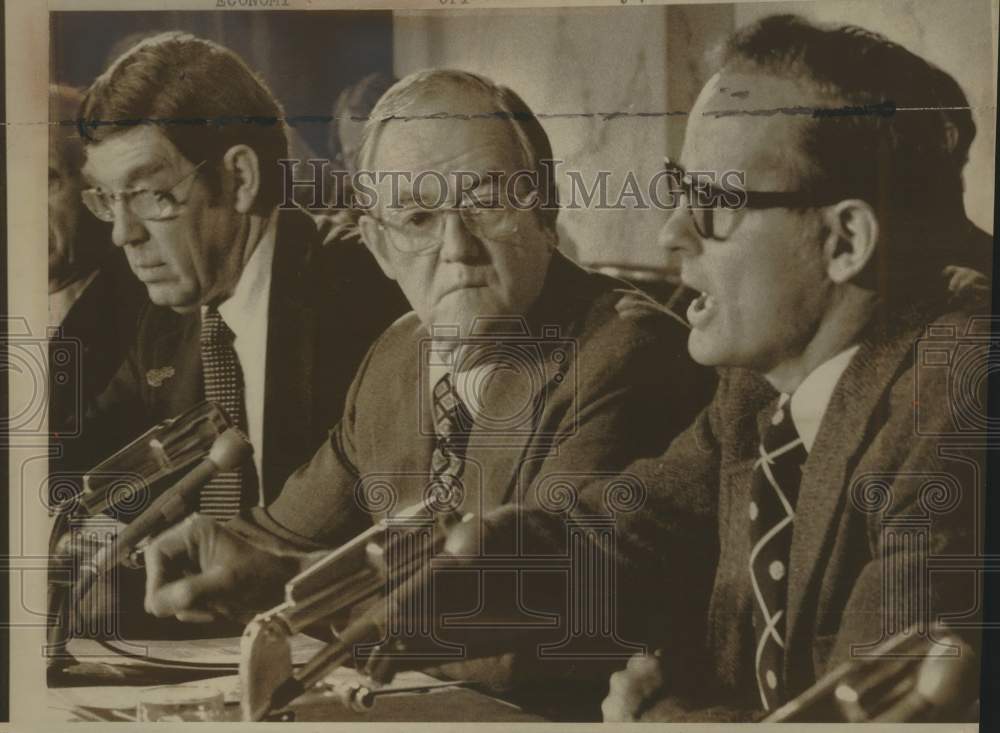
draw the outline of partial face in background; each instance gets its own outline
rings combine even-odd
[[[455,110],[456,117],[395,121],[382,127],[369,166],[376,171],[401,171],[410,174],[410,181],[399,180],[399,202],[411,211],[391,211],[392,185],[388,179],[378,186],[379,200],[373,216],[361,217],[362,233],[386,274],[397,281],[415,312],[429,329],[433,325],[459,325],[461,335],[467,335],[476,317],[524,316],[539,297],[555,243],[555,235],[541,224],[535,210],[516,212],[512,220],[513,234],[494,238],[473,232],[456,211],[445,213],[439,246],[420,253],[408,252],[404,234],[390,223],[400,217],[423,216],[410,199],[432,202],[438,198],[440,177],[425,176],[421,190],[413,190],[410,184],[421,171],[440,172],[449,186],[445,206],[456,206],[455,174],[460,171],[476,172],[484,182],[475,194],[486,201],[503,194],[502,186],[494,188],[487,175],[494,170],[510,175],[524,168],[523,154],[508,120],[464,117],[468,114],[489,114],[497,111],[491,100],[468,99],[468,94],[446,93],[408,110],[415,115]]]
[[[243,268],[243,244],[246,239],[246,219],[233,208],[229,181],[223,176],[222,193],[213,196],[205,181],[205,168],[194,171],[200,161],[188,161],[159,130],[149,126],[140,126],[88,147],[84,173],[90,186],[112,192],[138,189],[165,190],[177,183],[170,193],[178,202],[169,218],[158,220],[141,220],[121,199],[114,202],[113,242],[124,249],[133,272],[146,286],[152,302],[182,312],[226,299],[235,287]]]
[[[822,254],[823,224],[816,209],[747,209],[739,212],[735,227],[724,242],[700,237],[684,206],[672,214],[661,234],[661,241],[671,252],[680,254],[682,281],[702,294],[688,310],[690,323],[689,350],[693,358],[703,365],[748,367],[766,375],[786,362],[798,358],[812,339],[828,307],[832,291]],[[811,90],[792,81],[755,73],[723,72],[707,82],[690,115],[680,164],[689,171],[745,171],[747,190],[792,191],[800,188],[804,156],[792,154],[799,144],[803,121],[790,115],[711,114],[716,111],[757,110],[822,103]]]
[[[78,250],[77,232],[80,228],[81,217],[90,216],[81,201],[82,181],[77,163],[73,164],[72,142],[59,135],[51,135],[49,142],[49,193],[48,197],[49,239],[48,264],[50,281],[64,285],[87,273],[76,272],[86,254]],[[81,247],[92,243],[80,242]]]
[[[356,120],[348,116],[341,116],[336,121],[338,138],[340,145],[340,155],[346,171],[352,173],[357,170],[357,156],[360,149],[363,129],[365,124],[364,120]]]

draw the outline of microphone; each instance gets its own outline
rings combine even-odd
[[[931,720],[963,710],[977,698],[979,689],[976,679],[978,671],[977,656],[970,645],[940,623],[935,623],[928,634],[919,634],[916,626],[883,643],[872,656],[844,662],[804,692],[765,718],[763,722],[907,722]]]
[[[970,702],[970,690],[978,691],[975,678],[978,667],[970,647],[953,636],[947,640],[959,647],[959,656],[928,656],[920,666],[914,689],[903,699],[872,719],[879,722],[901,722],[929,720],[944,712],[959,709]]]
[[[80,603],[97,580],[120,564],[142,540],[159,533],[176,523],[190,511],[188,505],[189,499],[219,473],[236,469],[253,454],[252,446],[237,428],[229,428],[216,438],[207,456],[182,478],[156,498],[152,504],[121,531],[111,546],[103,548],[96,553],[92,560],[81,568],[82,575],[75,589],[75,602]]]

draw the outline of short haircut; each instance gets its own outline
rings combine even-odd
[[[83,97],[81,91],[69,86],[53,84],[49,86],[49,145],[51,149],[58,151],[60,161],[65,167],[63,173],[72,176],[78,176],[84,161],[83,145],[79,135],[77,124],[79,112]]]
[[[277,160],[289,157],[283,110],[262,80],[233,52],[218,44],[186,33],[173,31],[156,35],[138,43],[113,62],[88,90],[81,111],[80,131],[87,145],[95,144],[142,124],[155,124],[186,159],[195,164],[207,159],[210,164],[207,179],[215,192],[219,191],[218,164],[229,149],[242,144],[253,149],[259,160],[261,184],[255,207],[258,212],[268,211],[281,202],[282,172]]]
[[[879,282],[916,274],[917,260],[924,260],[928,277],[949,259],[949,241],[940,234],[964,218],[962,172],[975,131],[967,98],[955,80],[944,71],[881,35],[855,26],[820,27],[794,15],[776,15],[765,18],[735,33],[724,47],[720,61],[723,68],[759,70],[777,77],[807,82],[830,104],[813,112],[802,135],[801,186],[846,198],[863,198],[877,211],[884,236],[879,243]]]
[[[492,117],[509,121],[516,142],[520,150],[523,166],[538,175],[539,215],[542,224],[554,231],[558,208],[557,187],[552,164],[552,150],[547,134],[535,114],[515,92],[482,76],[468,72],[449,69],[435,69],[416,72],[405,77],[390,88],[381,98],[372,111],[364,129],[358,157],[359,169],[370,169],[381,129],[389,120],[405,117],[408,110],[418,104],[422,97],[445,91],[456,91],[469,95],[479,95],[491,100],[495,107]]]

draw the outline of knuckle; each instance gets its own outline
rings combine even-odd
[[[609,681],[609,690],[614,693],[619,693],[629,686],[629,677],[625,672],[621,671],[612,674]]]

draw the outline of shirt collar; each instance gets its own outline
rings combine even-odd
[[[783,394],[780,401],[781,406],[789,399],[791,400],[790,411],[793,422],[807,452],[811,450],[824,415],[836,386],[859,347],[856,343],[826,361],[811,372],[790,397]]]
[[[260,316],[261,312],[266,313],[276,239],[277,217],[272,215],[263,234],[250,258],[245,265],[232,295],[218,306],[219,313],[227,325],[233,332],[236,339],[252,330],[255,323],[261,323]]]

